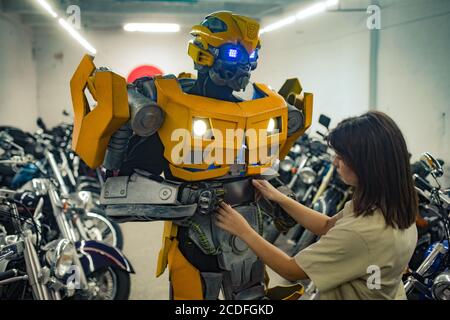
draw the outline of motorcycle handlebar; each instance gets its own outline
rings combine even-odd
[[[319,131],[316,131],[316,133],[325,139],[326,137],[326,135]]]
[[[18,271],[16,269],[12,269],[4,272],[0,272],[0,281],[1,281],[15,277],[18,275]]]
[[[414,174],[413,177],[414,181],[416,186],[422,190],[431,192],[433,190],[433,186],[425,179],[421,177],[417,174]]]

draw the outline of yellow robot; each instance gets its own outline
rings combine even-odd
[[[74,112],[73,150],[92,168],[105,167],[107,179],[102,189],[101,200],[109,216],[119,222],[165,220],[165,225],[157,272],[158,277],[169,267],[171,299],[217,299],[221,290],[225,299],[261,299],[268,296],[265,267],[243,241],[216,227],[213,215],[219,202],[223,200],[235,207],[248,221],[253,228],[263,235],[263,213],[255,199],[251,179],[273,179],[271,168],[277,158],[284,158],[292,145],[311,125],[313,94],[303,93],[298,79],[288,79],[278,93],[266,85],[258,83],[250,83],[250,73],[256,68],[260,48],[259,23],[253,19],[228,12],[216,12],[207,16],[201,24],[193,27],[190,34],[195,38],[188,44],[188,54],[192,57],[198,78],[188,74],[159,76],[139,79],[128,86],[123,78],[104,68],[96,69],[91,56],[85,56],[70,82]],[[268,204],[265,208],[280,229],[287,229],[295,223],[281,208]],[[86,87],[97,102],[96,107],[91,110],[85,95]],[[299,292],[290,292],[291,297],[298,297]]]

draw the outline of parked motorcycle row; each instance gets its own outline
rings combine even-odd
[[[127,299],[130,291],[130,273],[134,272],[130,263],[121,252],[123,245],[123,237],[119,226],[108,218],[98,205],[98,201],[102,183],[100,172],[91,170],[70,150],[72,125],[63,124],[48,130],[42,120],[38,120],[39,130],[32,134],[24,132],[18,128],[0,127],[0,299],[19,300],[23,299],[46,300],[75,299],[104,300]]]

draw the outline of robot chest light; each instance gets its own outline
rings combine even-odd
[[[233,165],[243,165],[246,174],[258,173],[261,168],[269,167],[278,156],[279,147],[287,140],[287,108],[283,98],[274,93],[266,87],[261,85],[260,89],[266,93],[266,97],[260,99],[236,103],[186,94],[180,90],[176,80],[162,80],[157,83],[158,95],[158,104],[165,112],[165,122],[158,132],[165,149],[165,157],[171,165],[172,173],[186,180],[193,180],[219,177],[228,173]]]

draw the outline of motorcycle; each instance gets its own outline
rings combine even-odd
[[[4,203],[0,211],[4,218],[0,222],[3,233],[0,243],[0,280],[0,297],[7,299],[36,299],[40,300],[57,299],[91,299],[120,300],[128,298],[130,289],[130,273],[134,273],[132,266],[119,250],[101,242],[90,240],[78,240],[74,232],[74,228],[69,213],[72,209],[59,196],[56,186],[49,179],[33,179],[34,191],[21,192],[6,190],[0,190],[0,195]]]
[[[93,189],[87,190],[82,188],[93,187],[91,182],[85,181],[85,186],[77,189],[72,187],[66,183],[65,177],[71,177],[68,174],[64,175],[64,160],[61,166],[57,161],[57,156],[59,152],[59,159],[66,159],[66,172],[73,172],[68,169],[67,161],[63,147],[65,148],[69,145],[66,139],[63,145],[52,136],[45,133],[43,129],[33,135],[36,146],[39,146],[41,159],[36,161],[29,155],[25,156],[22,149],[15,152],[23,156],[16,156],[11,159],[5,160],[0,160],[0,165],[11,165],[15,174],[11,180],[11,187],[14,189],[20,189],[24,190],[32,188],[31,181],[35,178],[43,178],[50,177],[57,181],[62,197],[67,200],[74,207],[80,208],[77,214],[73,214],[71,218],[74,222],[78,239],[102,241],[114,247],[121,249],[123,248],[123,236],[119,225],[111,220],[104,214],[103,210],[96,205],[96,200],[100,196],[95,194]],[[4,144],[8,142],[11,143],[11,137],[5,139],[3,134],[4,139],[0,139]],[[58,135],[60,140],[62,135]]]
[[[315,191],[317,191],[317,186],[321,183],[316,179],[322,176],[322,172],[324,165],[323,161],[329,162],[329,156],[327,153],[328,147],[326,143],[326,135],[317,130],[316,132],[322,139],[313,138],[308,134],[303,135],[294,145],[286,158],[280,162],[280,173],[281,179],[289,188],[295,192],[298,201],[305,205],[309,206],[314,196]],[[318,122],[328,130],[330,118],[324,115],[321,115]]]
[[[417,269],[423,260],[423,258],[430,245],[443,239],[445,235],[445,229],[439,213],[434,206],[431,206],[427,198],[418,193],[419,205],[419,214],[416,219],[416,224],[418,232],[418,242],[414,253],[409,263],[409,267],[413,270]],[[430,169],[421,161],[417,161],[411,165],[411,169],[416,188],[423,190],[428,183],[428,179],[430,175]],[[442,166],[444,162],[438,159],[438,161]]]
[[[424,153],[421,158],[421,161],[428,170],[435,182],[436,186],[433,185],[428,181],[417,174],[413,175],[417,191],[422,202],[427,204],[421,209],[432,210],[435,214],[432,215],[435,219],[427,221],[431,227],[439,225],[443,228],[442,237],[430,244],[424,254],[422,263],[415,270],[410,270],[405,276],[404,286],[408,299],[423,299],[446,300],[450,300],[450,256],[449,251],[450,229],[450,222],[449,218],[450,210],[450,199],[447,191],[443,190],[438,180],[444,173],[441,165],[430,153]]]
[[[308,206],[314,195],[318,181],[318,177],[321,177],[321,172],[317,175],[317,171],[320,171],[321,159],[318,159],[326,152],[327,147],[322,141],[312,138],[309,134],[305,134],[297,140],[286,157],[279,164],[279,181],[278,185],[285,184],[295,195],[295,199],[301,203]],[[285,242],[285,238],[290,239],[294,235],[299,238],[304,229],[302,226],[296,225],[288,231],[283,233],[278,230],[269,218],[265,220],[264,235],[265,239],[272,243],[277,243],[284,251]],[[322,125],[328,126],[330,119],[322,114],[319,121]]]
[[[287,170],[292,173],[287,186],[295,192],[298,202],[315,210],[331,217],[341,210],[345,204],[350,198],[353,190],[341,180],[332,163],[333,155],[326,142],[328,136],[317,130],[317,134],[322,138],[318,139],[305,135],[299,140],[297,146],[290,150],[295,160],[287,159],[280,163],[280,171],[284,171],[285,178]],[[294,255],[314,242],[317,241],[318,237],[298,224],[284,237],[282,237],[277,241],[279,246],[289,254]],[[322,114],[319,119],[319,123],[326,128],[328,133],[329,128],[330,118]]]

